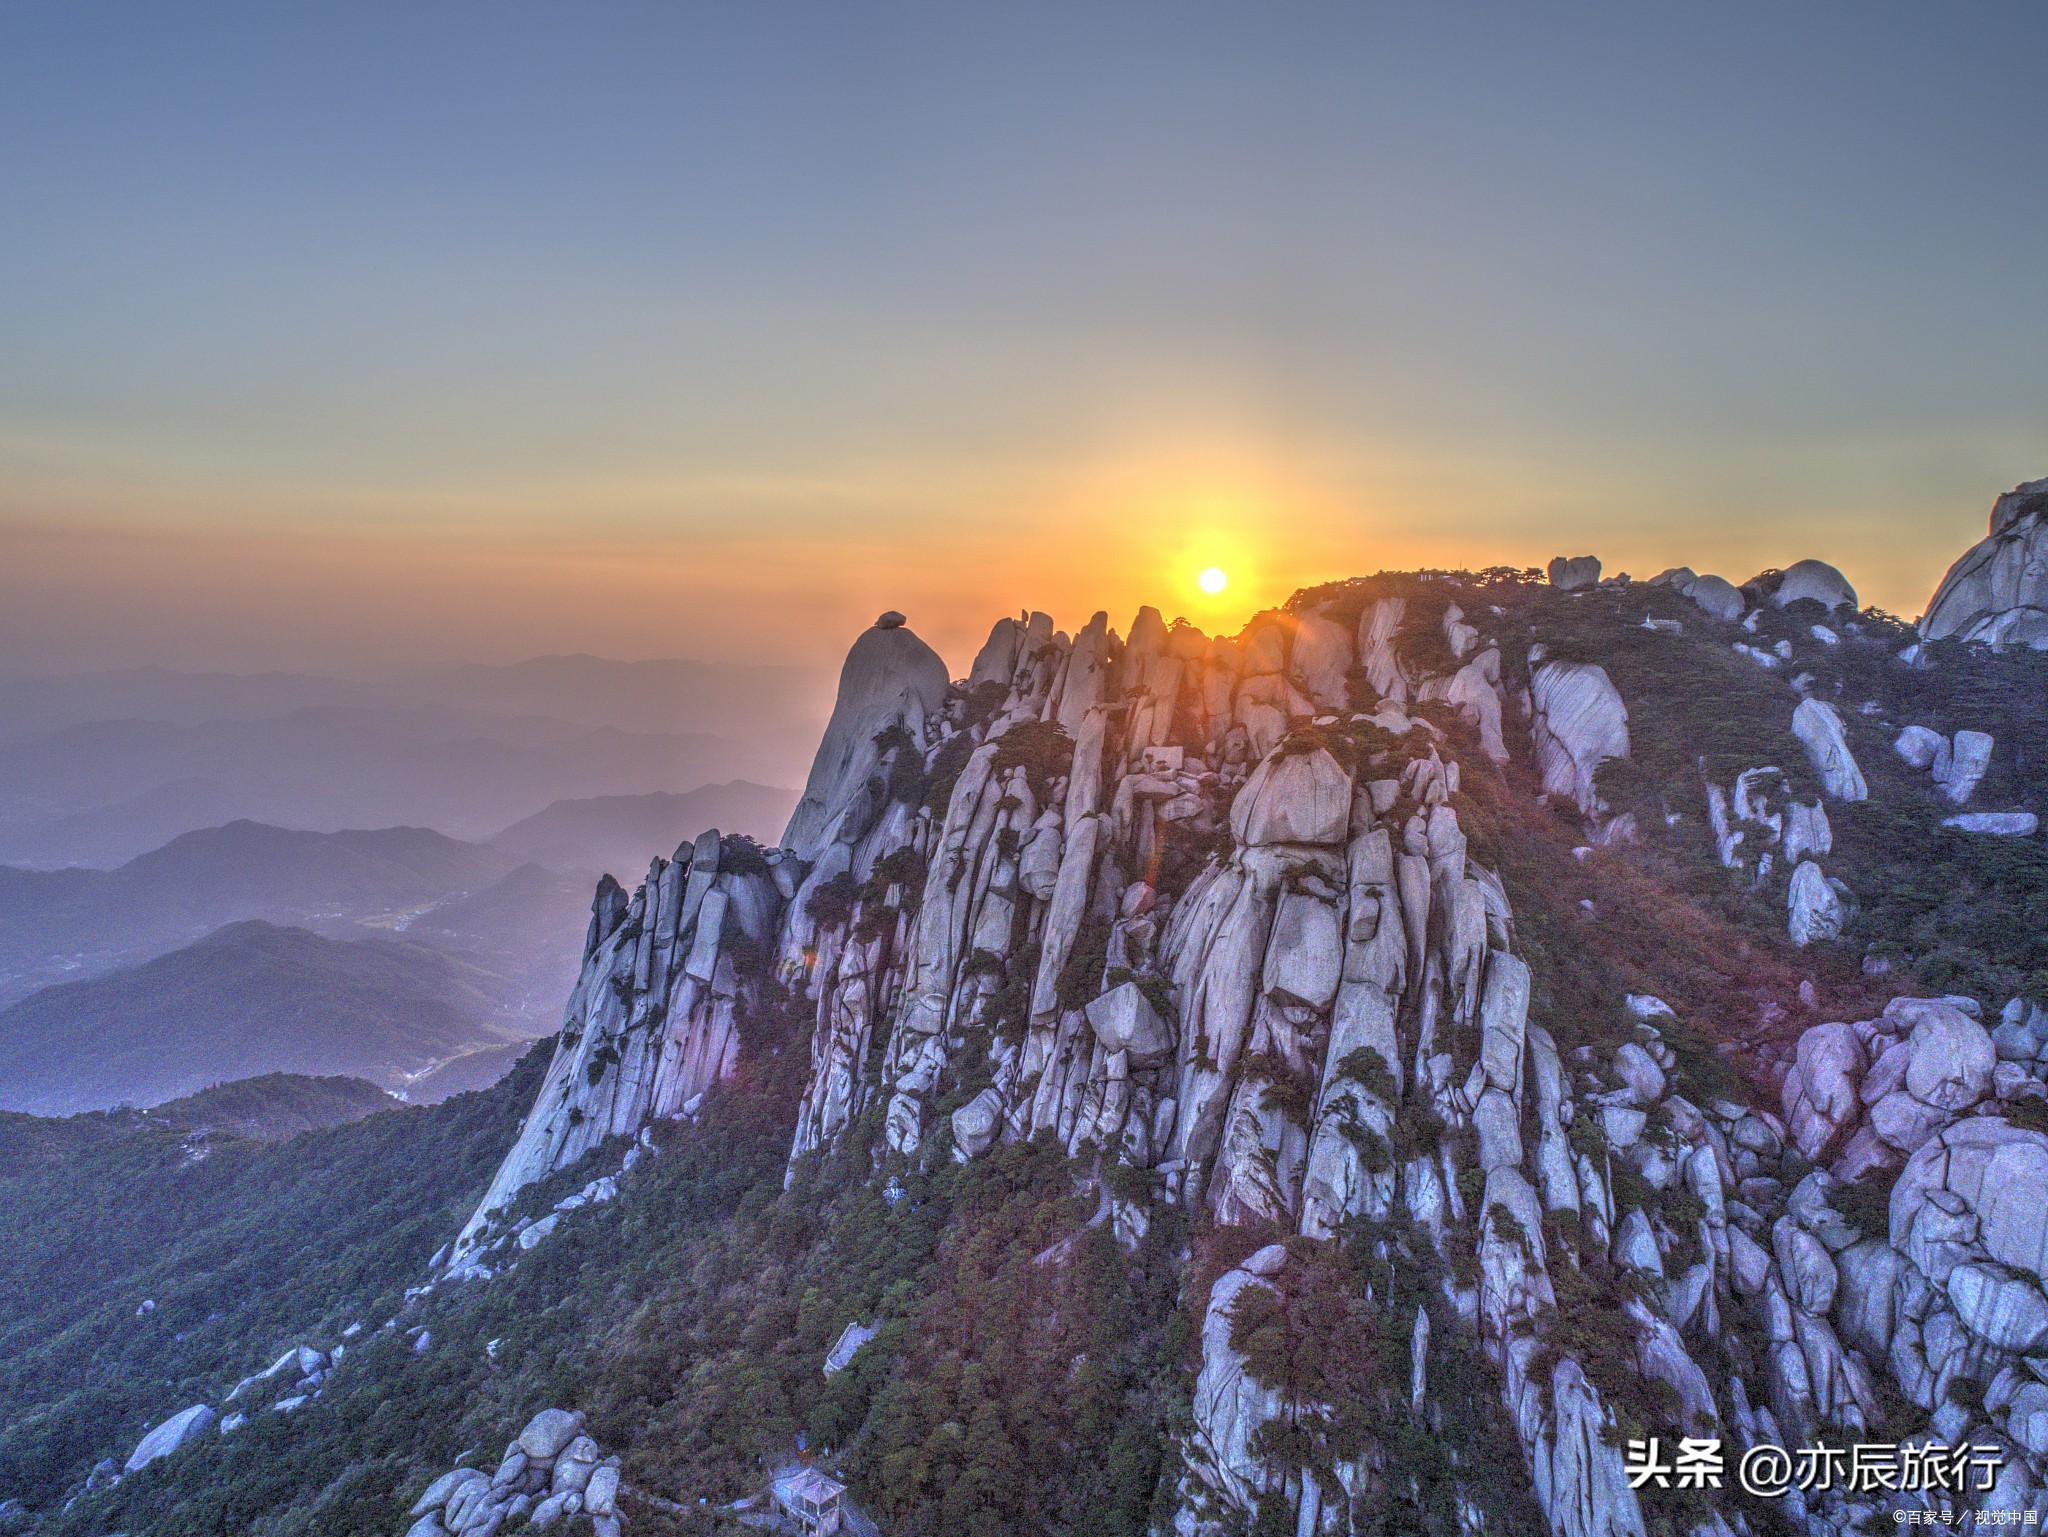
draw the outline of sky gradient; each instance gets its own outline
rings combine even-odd
[[[1043,606],[1071,628],[1100,606],[1121,626],[1141,601],[1226,629],[1302,584],[1394,566],[1523,564],[1587,550],[1641,576],[1680,562],[1735,578],[1815,554],[1841,565],[1866,599],[1913,616],[2005,487],[2048,473],[2048,125],[2037,105],[2048,10],[2034,5],[1569,6],[764,4],[15,5],[0,27],[0,666],[360,667],[559,652],[830,662],[880,608],[897,607],[961,669],[996,614]],[[1212,564],[1233,576],[1214,600],[1193,579]]]

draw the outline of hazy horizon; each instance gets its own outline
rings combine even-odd
[[[961,672],[995,616],[1036,606],[1070,629],[1101,608],[1122,628],[1142,602],[1226,630],[1300,586],[1389,567],[1521,565],[1588,551],[1640,576],[1680,563],[1736,579],[1812,555],[1841,566],[1865,600],[1914,617],[2004,488],[2048,472],[2048,217],[2033,76],[2048,30],[2040,8],[1871,6],[1398,10],[1327,6],[552,8],[533,4],[309,11],[236,3],[173,11],[37,8],[0,22],[0,163],[11,192],[0,274],[0,666],[39,672],[134,665],[341,672],[566,653],[833,666],[862,626],[896,608]],[[1215,564],[1232,582],[1210,599],[1193,576]]]

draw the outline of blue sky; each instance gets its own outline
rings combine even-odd
[[[881,606],[903,608],[956,658],[996,612],[1043,605],[1069,623],[1145,601],[1221,626],[1307,582],[1394,565],[1520,563],[1587,549],[1640,574],[1679,562],[1741,578],[1810,554],[1835,560],[1871,599],[1913,614],[2002,488],[2048,471],[2048,124],[2037,104],[2048,12],[2037,6],[832,5],[14,5],[0,27],[0,664],[354,662],[422,652],[495,658],[549,650],[823,658]],[[1225,564],[1233,586],[1206,607],[1191,576]]]

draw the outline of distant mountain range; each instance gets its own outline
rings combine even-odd
[[[680,793],[558,801],[480,844],[417,827],[314,833],[243,821],[186,834],[115,869],[29,870],[0,866],[0,1004],[46,986],[160,955],[226,924],[249,918],[302,925],[335,937],[353,937],[368,927],[398,931],[545,988],[557,1004],[573,977],[574,956],[566,953],[597,875],[609,871],[630,882],[652,859],[712,826],[773,841],[796,798],[791,791],[740,781]],[[561,951],[558,962],[534,966]]]
[[[303,930],[253,920],[230,925],[179,951],[90,980],[49,988],[0,1011],[0,1108],[57,1116],[126,1102],[153,1105],[227,1081],[277,1072],[358,1076],[392,1089],[454,1057],[511,1041],[489,978],[437,951],[393,940],[337,941]]]
[[[641,731],[707,731],[735,741],[784,732],[799,737],[820,729],[833,699],[833,674],[829,669],[717,663],[691,659],[620,661],[574,654],[545,656],[503,666],[463,665],[428,674],[399,687],[422,699],[513,715],[540,715],[589,725]]]
[[[246,821],[188,834],[115,870],[27,871],[0,867],[0,1003],[55,982],[133,964],[179,947],[227,924],[252,917],[345,933],[366,922],[389,928],[456,893],[480,889],[506,875],[516,862],[507,855],[418,827],[331,833],[295,832]]]
[[[593,884],[608,869],[630,883],[649,861],[712,826],[773,840],[796,797],[793,792],[741,781],[682,793],[560,801],[479,844],[418,827],[305,833],[244,821],[185,834],[116,869],[0,870],[0,1071],[17,1050],[65,1040],[98,1041],[106,1021],[139,1011],[142,988],[185,988],[185,1010],[219,1006],[224,1029],[258,1029],[266,1013],[287,1024],[340,988],[375,993],[393,980],[394,955],[408,958],[397,974],[424,999],[457,997],[464,1027],[448,1037],[446,1010],[421,1013],[426,1029],[402,1049],[372,1029],[380,1051],[320,1060],[319,1071],[361,1072],[421,1103],[496,1080],[530,1039],[553,1032],[575,975]],[[217,1056],[197,1025],[187,1036],[160,1038],[148,1073],[135,1061],[107,1062],[98,1050],[58,1051],[0,1091],[0,1105],[23,1103],[53,1114],[128,1101],[144,1105],[207,1082],[275,1070],[314,1071],[302,1055],[246,1055],[235,1045]],[[370,1019],[409,1019],[398,1007],[352,1005],[335,1027],[348,1036]],[[423,956],[444,969],[422,982]]]
[[[538,657],[506,665],[463,664],[367,679],[284,672],[241,674],[186,671],[156,666],[55,675],[0,674],[0,738],[40,735],[99,720],[140,720],[190,724],[271,718],[310,708],[400,708],[433,703],[495,714],[544,716],[572,723],[647,731],[705,731],[737,737],[793,725],[816,728],[831,705],[833,680],[829,669],[718,663],[691,659],[615,660],[571,653]]]
[[[537,717],[498,717],[435,705],[401,709],[311,708],[269,719],[191,724],[128,720],[98,721],[0,744],[0,857],[49,864],[74,857],[65,840],[83,834],[100,853],[133,854],[93,829],[92,818],[104,811],[145,839],[189,829],[175,824],[197,811],[211,818],[230,808],[236,816],[299,828],[429,826],[458,837],[479,838],[570,793],[638,793],[703,782],[755,763],[758,755],[709,733],[637,733]]]
[[[417,825],[476,840],[564,799],[647,794],[738,777],[796,783],[830,699],[831,675],[818,670],[671,660],[620,662],[579,655],[536,658],[508,666],[460,666],[401,677],[358,680],[285,673],[229,675],[147,668],[66,676],[0,678],[0,862],[44,868],[117,865],[186,832],[245,818],[309,830]]]
[[[278,672],[237,676],[147,668],[59,677],[0,676],[0,1104],[59,1114],[128,1101],[147,1106],[227,1080],[272,1073],[358,1074],[420,1103],[495,1081],[531,1038],[552,1033],[575,975],[593,884],[607,870],[631,885],[651,861],[713,826],[771,842],[780,835],[797,795],[736,771],[797,777],[830,695],[827,673],[668,659],[621,663],[577,654],[363,680]]]
[[[489,842],[494,848],[562,870],[594,874],[608,871],[626,883],[643,874],[650,858],[671,856],[679,842],[712,827],[774,842],[799,799],[796,792],[739,780],[676,794],[659,792],[632,796],[606,796],[560,801],[496,834]]]

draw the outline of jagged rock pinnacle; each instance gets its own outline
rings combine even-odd
[[[905,727],[922,743],[925,723],[943,704],[950,681],[945,662],[908,627],[902,613],[888,611],[854,642],[843,665],[835,704],[802,797],[785,831],[782,844],[809,860],[835,838],[845,838],[849,814],[858,819],[858,801],[882,756],[874,738],[892,726]]]

